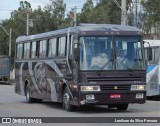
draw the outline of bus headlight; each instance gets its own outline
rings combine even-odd
[[[146,86],[144,85],[132,85],[131,88],[131,90],[146,90]]]
[[[81,86],[81,91],[85,92],[86,91],[100,91],[100,86],[96,85],[97,86]]]

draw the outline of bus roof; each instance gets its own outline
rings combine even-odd
[[[160,40],[142,40],[145,41],[144,46],[145,47],[150,47],[148,46],[152,47],[156,47],[160,46]]]
[[[120,25],[114,24],[86,24],[84,25],[73,27],[57,30],[43,33],[33,35],[25,36],[19,36],[16,41],[17,42],[19,42],[33,40],[39,39],[46,38],[54,36],[63,34],[67,34],[68,32],[68,31],[72,33],[72,32],[76,33],[80,35],[140,35],[141,33],[141,32],[138,28],[131,26]]]

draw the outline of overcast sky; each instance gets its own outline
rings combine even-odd
[[[13,10],[17,10],[20,5],[19,4],[20,1],[26,1],[24,0],[0,0],[0,19],[8,19],[10,18],[10,14]],[[67,10],[69,10],[75,6],[77,6],[79,12],[81,7],[82,9],[84,2],[85,4],[86,0],[64,0],[64,1],[67,5]],[[28,1],[30,3],[31,3],[32,8],[34,9],[38,7],[39,4],[42,8],[47,4],[50,3],[50,0],[25,0]]]

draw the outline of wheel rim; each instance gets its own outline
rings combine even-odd
[[[27,87],[26,96],[26,100],[29,101],[29,97],[30,97],[28,88]]]
[[[69,107],[69,94],[67,93],[65,93],[63,97],[63,107],[66,109],[70,108]]]

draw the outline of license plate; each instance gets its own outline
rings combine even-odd
[[[137,94],[136,95],[136,99],[140,99],[144,98],[144,97],[143,93],[139,93]]]
[[[111,94],[110,97],[110,99],[120,99],[121,98],[121,94]]]

